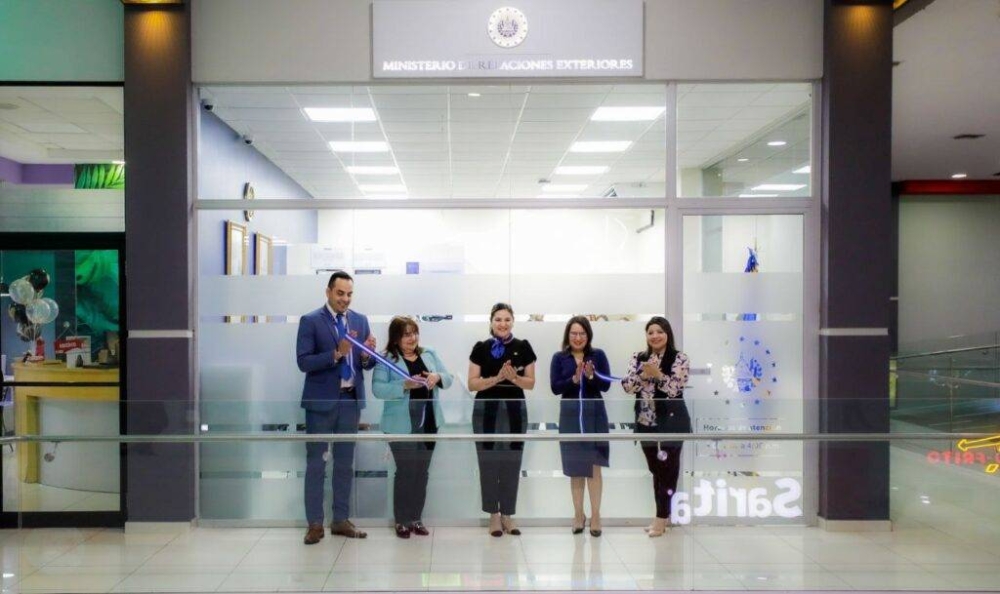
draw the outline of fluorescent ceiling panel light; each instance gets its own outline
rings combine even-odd
[[[760,191],[795,191],[806,187],[806,184],[762,184],[751,188],[751,191],[757,192]]]
[[[773,141],[769,141],[767,144],[768,146],[777,147],[785,146],[788,142],[781,140],[777,140]]]
[[[466,95],[471,98],[476,98],[481,97],[481,94],[477,92],[471,92]]]
[[[807,165],[793,171],[793,173],[798,174],[810,174],[811,172],[811,166]]]
[[[623,122],[638,121],[649,121],[657,119],[665,111],[665,107],[656,106],[644,107],[632,106],[634,107],[599,107],[592,115],[590,119],[593,121],[619,121]]]
[[[388,143],[383,141],[329,141],[329,147],[335,152],[353,152],[364,153],[389,152]]]
[[[967,173],[956,173],[951,176],[954,179],[963,179],[967,177]]]
[[[405,186],[401,184],[363,184],[358,187],[363,192],[400,193],[404,193],[407,191]]]
[[[737,161],[740,162],[745,162],[749,161],[749,158],[745,158],[746,157],[742,158],[738,158]]]
[[[542,192],[580,192],[585,190],[589,186],[586,184],[547,184],[542,187]]]
[[[307,107],[302,109],[309,120],[316,122],[371,122],[376,121],[376,116],[373,108],[337,108]]]
[[[586,153],[624,152],[632,146],[632,141],[579,141],[573,143],[570,148],[570,152]]]
[[[600,165],[598,166],[557,166],[554,172],[555,175],[599,175],[608,171],[609,167],[607,166]]]
[[[398,167],[392,166],[347,166],[346,170],[349,174],[356,175],[395,175],[399,173]]]
[[[777,194],[739,194],[738,197],[743,198],[774,198],[780,196]]]

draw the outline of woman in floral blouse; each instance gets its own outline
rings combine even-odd
[[[635,395],[636,433],[691,433],[691,420],[683,398],[683,390],[689,377],[689,360],[687,355],[677,350],[671,326],[665,318],[655,315],[646,325],[647,350],[634,353],[622,382],[624,390]],[[644,529],[650,537],[663,536],[669,524],[672,498],[678,482],[682,441],[657,442],[642,440],[641,445],[653,478],[654,497],[656,505],[656,518]]]

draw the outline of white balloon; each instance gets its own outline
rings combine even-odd
[[[11,298],[15,303],[25,305],[36,299],[36,293],[34,288],[27,279],[21,278],[12,282],[9,288],[9,294]]]
[[[46,324],[54,321],[58,317],[59,313],[59,307],[56,301],[50,298],[43,298],[43,299],[38,300],[47,304],[49,313],[41,323],[42,324]]]
[[[50,305],[43,299],[29,302],[26,306],[26,314],[28,318],[32,323],[41,325],[47,322],[43,321],[50,315]]]

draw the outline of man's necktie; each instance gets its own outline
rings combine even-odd
[[[352,352],[349,352],[346,358],[345,364],[340,367],[340,376],[342,380],[349,380],[353,377],[352,360]],[[336,326],[339,340],[345,340],[347,335],[347,329],[343,313],[338,313],[336,317]]]

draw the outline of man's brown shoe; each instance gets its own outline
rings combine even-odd
[[[367,537],[367,533],[356,528],[350,520],[331,523],[330,530],[332,535],[340,535],[349,538],[354,538],[363,539]]]
[[[315,544],[324,538],[324,528],[322,524],[310,524],[308,527],[307,532],[304,538],[304,544],[309,545]]]

